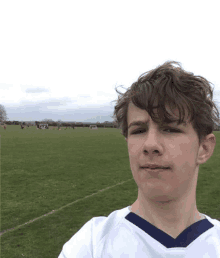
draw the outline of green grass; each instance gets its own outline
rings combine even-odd
[[[0,126],[1,156],[1,231],[12,229],[3,233],[1,237],[1,257],[8,258],[17,258],[21,257],[36,258],[40,257],[44,258],[57,257],[61,251],[64,243],[70,239],[87,221],[96,216],[108,216],[113,210],[120,209],[132,204],[137,199],[137,187],[131,173],[126,141],[120,133],[120,130],[111,128],[107,129],[90,130],[85,128],[54,130],[36,130],[36,126],[21,130],[19,126],[7,126],[6,131]],[[217,142],[213,156],[208,162],[200,166],[199,178],[197,188],[197,207],[199,211],[208,215],[213,218],[220,218],[220,208],[218,198],[220,194],[219,184],[220,180],[219,166],[220,152],[220,132],[214,132]],[[30,223],[24,224],[36,218],[40,218]],[[48,213],[54,210],[53,214]]]

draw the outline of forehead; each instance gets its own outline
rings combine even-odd
[[[128,108],[128,112],[127,116],[128,124],[134,121],[141,120],[149,119],[149,115],[147,111],[139,108],[135,106],[132,102],[130,102]],[[169,113],[169,114],[178,119],[179,117],[179,113],[178,109],[173,109],[171,112],[171,109],[166,104],[166,109]],[[188,122],[188,120],[185,120],[184,119],[186,127],[189,123]],[[155,109],[154,111],[156,115],[158,111]],[[187,117],[188,115],[187,110],[185,116]]]

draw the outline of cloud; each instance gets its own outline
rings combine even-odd
[[[28,93],[34,94],[35,93],[40,93],[49,92],[49,90],[44,88],[28,88],[28,90],[27,88],[25,92]]]

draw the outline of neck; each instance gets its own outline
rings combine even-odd
[[[143,200],[139,197],[136,202],[131,206],[131,211],[135,213],[156,227],[160,229],[173,237],[177,236],[188,227],[198,221],[205,218],[203,215],[198,212],[196,205],[196,201],[192,202],[189,201],[190,199],[186,199],[187,201],[182,200],[177,202],[178,201],[162,202],[154,202],[147,200]]]

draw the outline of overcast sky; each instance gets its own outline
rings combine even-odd
[[[220,78],[219,73],[220,47],[219,26],[220,22],[219,9],[219,1],[189,1],[166,0],[156,1],[102,0],[76,1],[20,0],[12,1],[8,0],[0,2],[0,102],[6,109],[8,120],[33,121],[46,119],[81,122],[97,122],[112,121],[115,101],[118,96],[114,88],[122,84],[127,89],[143,73],[154,68],[168,60],[172,60],[180,62],[185,70],[204,77],[214,84],[214,99],[220,107]],[[118,91],[125,92],[120,86]]]

